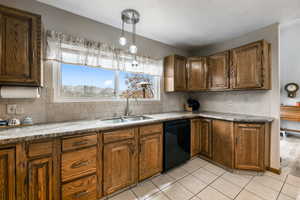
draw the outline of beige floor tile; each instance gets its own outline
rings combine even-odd
[[[269,171],[266,171],[265,174],[266,175],[276,179],[278,179],[282,181],[286,181],[285,180],[290,171],[290,168],[282,168],[282,171],[280,175],[274,173]]]
[[[155,177],[151,180],[158,188],[162,189],[170,185],[175,182],[175,179],[166,174],[165,174]]]
[[[196,196],[195,196],[190,200],[202,200],[200,199]]]
[[[219,192],[211,187],[208,187],[206,188],[197,195],[197,197],[198,197],[202,200],[229,200],[231,199],[227,197],[223,194]]]
[[[144,182],[137,185],[136,187],[132,188],[132,190],[138,198],[139,200],[143,200],[148,198],[152,195],[160,191],[159,190],[151,181],[146,181],[148,182]]]
[[[208,185],[204,183],[195,177],[191,175],[189,175],[185,177],[178,182],[188,190],[194,194],[197,194],[198,193]]]
[[[208,164],[208,162],[198,158],[196,158],[188,162],[182,166],[187,172],[191,173],[202,167],[203,167]]]
[[[204,165],[204,169],[205,169],[211,172],[212,173],[213,173],[219,176],[223,174],[224,172],[225,174],[225,170],[217,166],[210,163],[208,164],[205,166]]]
[[[188,175],[188,172],[186,170],[185,171],[183,167],[180,167],[173,169],[166,174],[168,175],[176,180],[180,179]]]
[[[286,195],[290,197],[294,198],[298,200],[297,198],[299,198],[300,200],[300,186],[297,187],[289,184],[284,184],[283,188],[281,192]]]
[[[246,190],[247,190],[264,199],[270,200],[274,200],[276,199],[279,192],[276,191],[270,188],[258,183],[254,181],[252,181],[246,186]]]
[[[300,177],[292,176],[294,175],[288,175],[287,180],[286,178],[286,183],[288,183],[288,184],[300,187]]]
[[[237,196],[242,189],[242,187],[240,187],[222,178],[219,178],[210,185],[212,187],[220,192],[233,199]]]
[[[263,200],[263,199],[250,192],[246,190],[243,190],[238,196],[236,199],[237,200]]]
[[[248,182],[249,184],[249,182],[253,176],[245,175],[241,175],[228,172],[226,172],[223,176],[222,174],[222,178],[232,183],[241,187],[244,187]]]
[[[186,189],[181,185],[179,183],[175,183],[164,189],[163,190],[163,191],[170,199],[175,200],[187,200],[193,197],[193,193],[192,193]]]
[[[295,198],[292,198],[282,193],[281,192],[277,200],[295,200]]]
[[[265,186],[270,188],[279,192],[284,184],[285,183],[280,180],[275,179],[268,176],[258,176],[254,177],[252,181],[254,181]]]
[[[108,199],[111,200],[137,200],[136,196],[134,194],[131,190],[126,190],[128,191],[125,191],[117,195],[110,198]]]
[[[217,177],[218,179],[218,176],[202,168],[199,169],[193,173],[191,174],[200,180],[201,181],[207,184],[209,184],[215,180]]]
[[[166,195],[162,192],[160,192],[158,193],[153,195],[146,200],[169,200]]]

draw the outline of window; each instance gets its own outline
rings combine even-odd
[[[118,71],[93,67],[73,65],[69,64],[58,64],[57,71],[58,80],[55,91],[55,97],[56,101],[94,101],[117,100],[121,100],[127,98],[134,98],[142,100],[159,100],[160,96],[160,80],[159,76]]]

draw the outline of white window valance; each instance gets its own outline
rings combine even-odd
[[[156,59],[145,56],[138,55],[135,57],[130,53],[120,49],[112,47],[104,43],[93,41],[78,37],[50,30],[49,29],[46,33],[47,42],[46,59],[63,63],[86,66],[103,68],[106,69],[123,71],[137,73],[142,73],[157,76],[162,76],[162,62],[160,59]],[[138,62],[138,66],[132,65],[134,57]]]

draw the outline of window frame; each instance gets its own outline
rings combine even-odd
[[[126,101],[126,98],[123,98],[117,97],[120,91],[119,90],[119,82],[120,84],[119,75],[119,71],[114,71],[115,75],[114,76],[114,85],[115,95],[117,95],[113,98],[109,98],[89,97],[68,97],[62,96],[61,92],[62,88],[62,81],[61,64],[63,63],[57,62],[53,62],[52,65],[53,65],[52,69],[53,91],[53,102],[61,103],[68,102],[119,102]],[[155,76],[154,87],[153,85],[154,93],[154,98],[150,99],[139,98],[135,99],[138,101],[153,102],[159,102],[161,99],[161,81],[162,83],[161,77],[157,76]]]

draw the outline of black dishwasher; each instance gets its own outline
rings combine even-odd
[[[164,172],[185,162],[190,159],[190,120],[174,120],[176,121],[172,121],[166,122],[164,124],[164,146],[163,144],[164,149],[163,160],[163,170]]]

